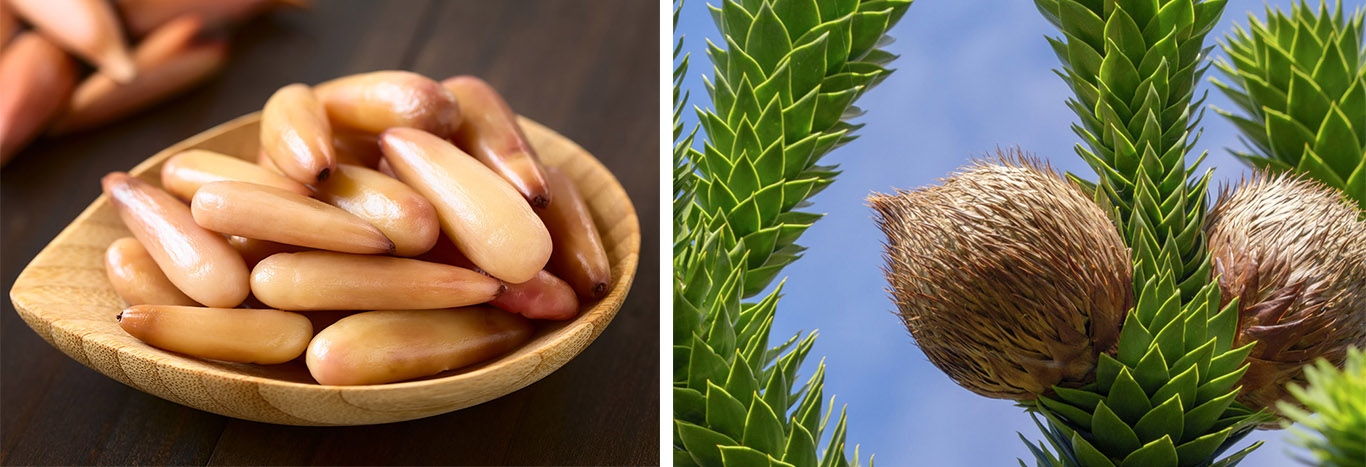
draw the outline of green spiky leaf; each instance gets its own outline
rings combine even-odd
[[[1095,170],[1098,180],[1087,184],[1111,212],[1133,254],[1135,304],[1122,325],[1114,356],[1100,354],[1094,384],[1074,389],[1053,388],[1066,403],[1043,397],[1033,408],[1045,415],[1047,445],[1031,449],[1040,465],[1104,465],[1216,465],[1241,454],[1218,460],[1213,456],[1245,435],[1261,416],[1232,403],[1246,352],[1229,349],[1237,322],[1236,306],[1220,309],[1218,287],[1211,282],[1211,263],[1203,232],[1209,174],[1195,171],[1204,155],[1186,161],[1198,138],[1203,97],[1194,94],[1205,68],[1205,37],[1223,12],[1225,0],[1036,0],[1037,9],[1064,34],[1048,40],[1064,67],[1058,73],[1075,93],[1068,103],[1079,119],[1073,130],[1082,139],[1075,152]],[[1219,87],[1244,109],[1251,107],[1252,94],[1288,100],[1291,77],[1256,75],[1245,80],[1257,85],[1245,91],[1229,84]],[[1300,76],[1296,112],[1332,106],[1323,99],[1324,85],[1306,84]],[[1306,143],[1315,145],[1314,133],[1283,124],[1281,131],[1295,133]],[[1244,118],[1246,127],[1263,129],[1262,120]],[[1333,119],[1333,134],[1344,134],[1341,117]],[[1345,143],[1324,142],[1337,156]],[[1275,148],[1266,138],[1252,138],[1260,147]],[[1323,77],[1340,76],[1336,69],[1324,68]]]
[[[1332,7],[1322,1],[1317,9],[1306,2],[1296,2],[1288,14],[1279,9],[1267,9],[1265,19],[1250,14],[1246,26],[1239,25],[1219,43],[1228,57],[1214,63],[1224,77],[1215,84],[1240,107],[1242,114],[1217,111],[1235,124],[1249,143],[1246,151],[1229,150],[1255,168],[1277,171],[1297,170],[1341,190],[1366,210],[1366,177],[1352,179],[1355,174],[1366,173],[1366,150],[1362,147],[1366,138],[1366,72],[1366,43],[1362,43],[1364,9],[1359,6],[1345,14],[1340,0],[1336,0]]]
[[[1287,418],[1303,427],[1291,427],[1289,440],[1309,451],[1314,458],[1314,464],[1330,467],[1360,466],[1366,457],[1366,400],[1362,396],[1366,391],[1366,352],[1356,348],[1350,348],[1341,369],[1321,359],[1305,367],[1304,371],[1307,387],[1292,383],[1286,388],[1305,408],[1282,401],[1277,406]]]
[[[802,363],[814,344],[814,332],[770,348],[769,336],[782,288],[781,282],[755,303],[746,302],[772,286],[784,267],[801,256],[802,248],[794,243],[821,215],[800,210],[838,175],[834,168],[819,165],[823,156],[851,139],[858,126],[846,121],[860,114],[852,102],[891,73],[885,67],[894,56],[878,48],[887,42],[886,32],[904,14],[912,0],[722,0],[708,9],[721,35],[707,42],[712,74],[703,78],[711,109],[696,109],[705,140],[694,149],[698,127],[688,131],[680,120],[689,95],[679,91],[687,74],[688,56],[679,56],[683,39],[675,49],[674,96],[674,387],[681,402],[675,405],[674,461],[679,465],[767,465],[782,466],[847,465],[843,415],[831,434],[823,431],[833,408],[823,408],[823,365],[800,387],[795,386]],[[822,449],[816,446],[825,433],[832,439]]]

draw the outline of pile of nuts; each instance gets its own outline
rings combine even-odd
[[[377,384],[423,377],[497,357],[523,344],[534,332],[533,320],[566,320],[578,315],[580,300],[597,300],[607,293],[611,278],[607,255],[588,209],[572,181],[553,167],[543,166],[504,99],[489,84],[472,76],[457,76],[440,83],[409,71],[380,71],[343,77],[314,86],[292,84],[279,89],[265,104],[260,121],[260,150],[255,164],[238,157],[196,149],[174,155],[162,166],[162,189],[119,171],[103,177],[103,189],[134,236],[113,242],[106,254],[108,278],[129,307],[117,316],[123,330],[152,346],[206,359],[277,365],[302,356],[316,382],[329,385]]]
[[[229,53],[228,29],[278,5],[308,6],[305,0],[0,0],[0,166],[6,163],[41,132],[62,135],[97,127],[134,113],[184,91],[216,74],[224,66]],[[89,74],[79,62],[85,62],[94,68]],[[33,27],[21,32],[22,23]]]

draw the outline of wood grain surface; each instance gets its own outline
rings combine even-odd
[[[87,368],[56,350],[21,322],[9,302],[4,305],[0,357],[0,464],[653,464],[658,462],[658,304],[656,271],[658,142],[657,3],[628,0],[586,3],[566,0],[539,2],[346,2],[321,0],[310,11],[282,11],[248,25],[238,35],[229,69],[202,88],[119,124],[57,141],[40,141],[20,154],[2,173],[0,208],[3,218],[3,281],[8,291],[19,270],[99,193],[98,178],[109,171],[126,169],[160,149],[219,123],[258,108],[275,88],[290,82],[316,82],[342,74],[389,68],[409,69],[436,77],[468,72],[482,76],[503,91],[514,109],[570,137],[602,160],[619,178],[640,212],[643,248],[637,281],[614,323],[576,359],[538,383],[494,401],[446,415],[389,425],[335,428],[291,427],[236,420],[188,408],[134,390]]]

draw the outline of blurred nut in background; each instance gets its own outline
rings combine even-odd
[[[53,127],[52,132],[58,134],[91,128],[105,124],[131,114],[185,90],[218,72],[226,61],[228,50],[227,40],[222,37],[204,37],[205,29],[203,20],[197,16],[184,16],[156,30],[137,46],[133,56],[134,63],[140,73],[132,79],[122,83],[102,72],[98,72],[88,78],[76,89],[69,110]]]
[[[229,50],[228,30],[279,5],[307,7],[307,0],[4,0],[0,5],[0,167],[7,163],[41,132],[58,136],[103,126],[148,108],[185,91],[217,74],[225,65]],[[92,68],[79,67],[75,59],[89,64]]]
[[[103,73],[120,82],[127,82],[137,74],[119,22],[111,6],[105,0],[7,0],[15,12],[39,32],[64,49],[96,67]]]
[[[22,34],[6,47],[0,57],[0,164],[6,163],[40,131],[42,127],[56,115],[70,95],[77,77],[76,65],[71,59],[47,39],[36,33],[27,32]]]

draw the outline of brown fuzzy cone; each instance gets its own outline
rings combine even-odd
[[[1014,151],[1005,155],[998,152],[999,160],[975,163],[934,187],[869,196],[879,226],[886,235],[884,271],[902,320],[928,359],[963,387],[987,397],[1028,401],[1048,392],[1053,385],[1077,387],[1093,379],[1098,353],[1114,349],[1125,314],[1133,302],[1130,253],[1106,213],[1079,189],[1047,167]]]
[[[1243,389],[1236,400],[1252,408],[1275,410],[1275,401],[1283,400],[1294,403],[1284,387],[1291,381],[1306,385],[1301,368],[1321,356],[1340,368],[1348,346],[1366,346],[1366,223],[1360,210],[1338,191],[1310,180],[1285,174],[1276,176],[1259,175],[1240,184],[1236,191],[1225,189],[1207,219],[1206,230],[1224,305],[1239,297],[1239,324],[1234,347],[1257,341],[1247,361],[1251,365],[1241,382]]]

